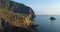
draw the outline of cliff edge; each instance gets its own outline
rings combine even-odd
[[[35,16],[35,14],[31,7],[29,7],[21,3],[19,3],[12,1],[8,0],[10,1],[4,0],[0,0],[1,1],[0,5],[5,8],[9,10],[13,11],[17,13],[22,13],[28,15],[30,14],[32,17],[30,18],[34,18]]]
[[[35,17],[35,14],[33,10],[31,10],[33,9],[21,3],[13,2],[15,1],[5,0],[0,0],[0,30],[2,30],[6,32],[7,32],[8,29],[9,31],[12,30],[11,32],[13,31],[13,30],[17,32],[19,30],[22,30],[20,32],[24,31],[24,32],[27,30],[29,30],[26,32],[31,31],[31,32],[34,31],[30,28],[36,26],[36,22],[35,24],[31,19]],[[19,26],[20,29],[18,29]],[[17,30],[17,31],[15,30],[16,28]],[[14,27],[15,27],[15,28],[14,29]],[[26,30],[24,30],[24,29],[25,29]]]

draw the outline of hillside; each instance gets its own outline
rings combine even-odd
[[[8,0],[10,1],[5,0],[1,0],[1,5],[0,6],[11,11],[13,11],[17,13],[23,13],[27,15],[31,14],[32,17],[31,18],[35,17],[35,14],[31,7],[29,7],[21,3],[19,3],[12,1]]]
[[[5,0],[0,0],[0,30],[4,31],[7,30],[5,31],[10,30],[14,27],[24,28],[27,30],[30,30],[31,32],[34,31],[30,29],[31,27],[36,26],[36,23],[32,22],[32,20],[31,19],[35,17],[35,15],[33,11],[30,7],[23,5],[25,4],[14,2],[15,1]],[[14,30],[15,31],[14,29],[15,29],[17,28],[12,29]],[[22,28],[21,30],[23,30]],[[8,29],[8,27],[9,27],[9,28]]]

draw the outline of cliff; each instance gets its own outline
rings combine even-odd
[[[5,0],[0,0],[0,30],[7,31],[7,30],[11,30],[14,28],[12,27],[17,27],[22,28],[21,31],[22,31],[24,27],[25,30],[28,30],[32,32],[32,30],[30,28],[37,25],[35,24],[37,23],[32,22],[31,18],[34,18],[35,16],[34,12],[30,7],[23,5],[25,4],[14,2],[15,1]],[[16,28],[13,29],[17,29],[18,28]],[[14,31],[15,31],[16,30],[14,30]],[[17,30],[17,31],[18,31],[19,30]]]
[[[7,1],[3,0],[5,1],[2,0],[1,3],[2,3],[1,6],[9,10],[13,11],[17,13],[21,13],[29,15],[29,13],[32,17],[30,18],[34,18],[35,16],[35,14],[31,7],[29,7],[21,3],[19,3],[12,1]]]

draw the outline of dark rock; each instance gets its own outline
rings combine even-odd
[[[2,32],[31,32],[31,31],[25,28],[22,28],[13,26],[12,28],[7,28]]]
[[[1,19],[2,20],[1,23],[2,27],[5,27],[6,25],[5,21],[2,17]]]
[[[55,18],[53,17],[51,17],[50,20],[55,20]]]

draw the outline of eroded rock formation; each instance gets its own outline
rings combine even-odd
[[[32,8],[29,7],[24,5],[25,4],[14,2],[15,1],[5,0],[0,0],[0,29],[4,31],[11,30],[12,32],[12,28],[14,31],[16,31],[14,29],[17,29],[18,29],[17,32],[19,30],[23,31],[22,30],[24,29],[20,29],[17,28],[20,27],[18,28],[23,28],[29,30],[30,31],[34,31],[30,29],[32,27],[36,25],[36,23],[32,22],[31,19],[35,17],[34,10],[33,12]],[[13,29],[13,27],[15,27],[15,28]],[[27,32],[28,32],[29,31],[27,31]]]
[[[19,13],[23,13],[28,15],[31,14],[32,18],[35,17],[35,14],[33,10],[31,10],[33,9],[21,3],[19,3],[12,1],[8,0],[10,1],[4,0],[0,0],[1,1],[0,5],[5,8],[12,11]]]

